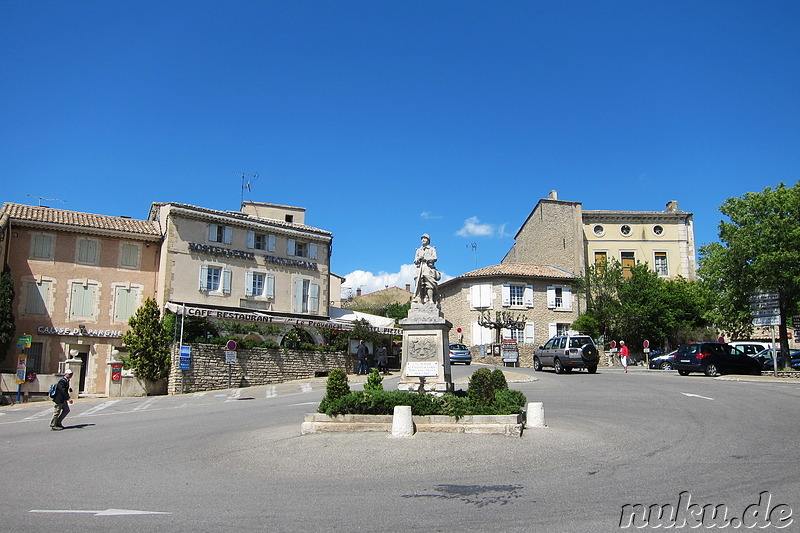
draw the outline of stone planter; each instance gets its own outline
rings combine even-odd
[[[470,415],[458,419],[454,417],[438,415],[412,417],[413,422],[416,432],[464,433],[479,434],[489,434],[513,436],[521,436],[525,418],[523,413],[518,415]],[[301,428],[301,434],[305,435],[313,433],[326,432],[391,432],[393,415],[340,415],[332,417],[321,413],[307,413]]]

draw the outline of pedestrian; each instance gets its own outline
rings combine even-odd
[[[378,350],[376,354],[376,363],[379,370],[385,375],[389,375],[388,368],[388,352],[386,346],[381,346]]]
[[[626,374],[627,370],[629,361],[629,351],[627,346],[626,346],[624,341],[620,341],[620,361]]]
[[[51,430],[63,430],[64,428],[62,424],[63,420],[70,412],[69,404],[74,403],[70,395],[72,391],[70,387],[70,380],[73,374],[72,369],[67,369],[62,377],[56,385],[55,393],[52,399],[54,403],[54,413],[50,423]]]
[[[368,374],[369,370],[369,364],[368,360],[369,352],[367,347],[363,339],[361,339],[357,349],[357,359],[358,363],[357,370],[357,375]]]

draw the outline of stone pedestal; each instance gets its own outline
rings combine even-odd
[[[437,304],[430,302],[422,304],[413,302],[407,318],[399,321],[403,328],[403,353],[401,375],[397,390],[425,392],[439,394],[453,390],[450,367],[448,337],[452,324],[445,319]]]

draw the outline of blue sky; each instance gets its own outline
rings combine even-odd
[[[307,207],[306,223],[334,233],[332,271],[349,278],[344,285],[366,291],[411,282],[413,252],[423,231],[430,234],[439,256],[438,266],[448,277],[500,262],[535,203],[555,188],[562,200],[581,201],[585,209],[662,210],[670,199],[694,214],[697,245],[717,240],[718,207],[728,197],[800,180],[800,2],[792,1],[359,1],[42,1],[0,0],[0,84],[0,176],[3,200],[44,206],[145,219],[152,201],[173,201],[226,210],[239,209],[242,173],[259,175],[244,199]]]

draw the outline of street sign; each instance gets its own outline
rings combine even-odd
[[[180,349],[179,370],[191,370],[191,346],[181,346]]]
[[[26,349],[31,347],[32,337],[31,335],[19,335],[18,340],[17,347],[23,348],[27,348]]]
[[[800,315],[797,315],[792,317],[792,326],[796,329],[800,329]]]
[[[752,317],[779,317],[779,309],[753,309],[750,313]]]
[[[753,318],[752,324],[757,327],[770,326],[780,325],[780,316],[763,316],[759,317]]]
[[[778,299],[773,301],[766,301],[750,302],[750,309],[779,309],[780,305]]]
[[[226,350],[225,352],[226,360],[226,364],[231,365],[236,364],[237,362],[237,352],[233,350]]]
[[[770,301],[779,301],[780,297],[779,293],[760,292],[756,293],[752,293],[747,297],[750,303]]]

